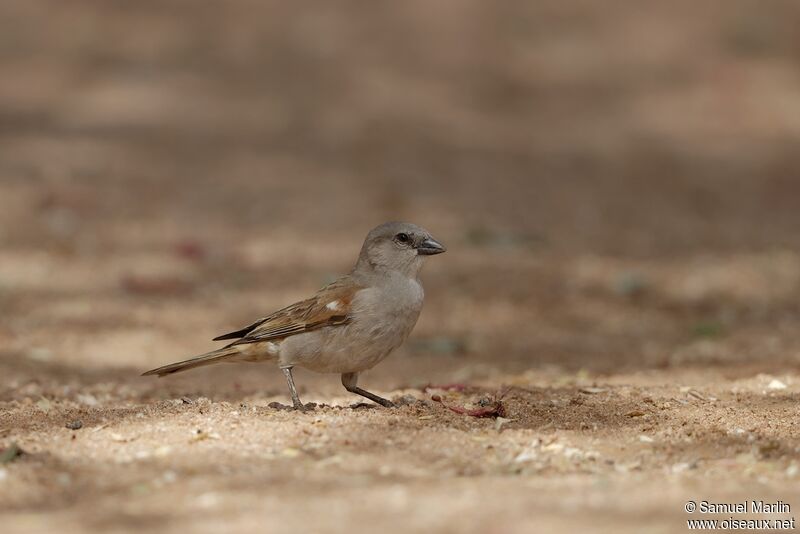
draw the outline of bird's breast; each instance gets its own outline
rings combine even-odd
[[[352,312],[352,334],[363,337],[374,345],[377,350],[386,350],[390,351],[400,345],[410,333],[417,321],[423,304],[424,294],[421,285],[415,280],[408,280],[384,287],[365,289],[356,296]]]
[[[362,289],[354,296],[349,315],[349,320],[345,325],[326,327],[320,330],[287,338],[281,349],[283,363],[300,365],[319,372],[361,372],[376,365],[404,342],[413,329],[421,311],[424,295],[421,285],[415,280],[406,280],[387,285]]]
[[[385,286],[369,288],[361,291],[356,295],[351,312],[352,318],[357,321],[384,323],[393,323],[400,329],[410,321],[412,328],[421,310],[424,298],[424,292],[420,283],[413,279],[403,279],[396,281],[392,281]]]

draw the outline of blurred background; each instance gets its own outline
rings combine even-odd
[[[412,351],[426,364],[447,369],[463,360],[505,370],[557,364],[573,368],[713,363],[721,346],[742,363],[800,361],[798,323],[799,256],[800,84],[800,6],[794,1],[712,1],[645,5],[634,1],[491,3],[469,1],[311,4],[277,2],[87,1],[75,2],[5,2],[0,21],[0,298],[5,311],[0,333],[4,351],[74,367],[86,364],[143,369],[208,347],[207,339],[305,295],[350,267],[366,231],[383,220],[404,219],[423,225],[449,245],[449,253],[430,262],[425,277],[429,299]]]
[[[591,504],[638,533],[644,519],[680,516],[686,494],[661,482],[664,472],[743,474],[731,488],[749,488],[761,471],[736,461],[751,458],[770,477],[797,476],[796,393],[777,401],[761,392],[787,387],[800,364],[800,3],[790,0],[480,2],[472,0],[373,2],[6,0],[0,7],[0,404],[0,440],[17,440],[32,458],[0,474],[15,481],[4,497],[23,527],[39,526],[28,512],[82,504],[75,526],[91,516],[98,530],[164,526],[173,513],[207,528],[256,508],[288,522],[318,517],[304,510],[328,511],[359,525],[367,508],[330,506],[342,495],[392,504],[402,523],[449,514],[455,524],[482,512],[481,532],[508,532],[534,518],[587,520],[580,484],[595,484]],[[366,232],[380,222],[399,219],[421,224],[449,247],[423,269],[427,305],[409,343],[362,379],[361,386],[386,394],[431,383],[517,385],[504,445],[485,450],[472,433],[494,431],[494,424],[445,413],[388,424],[375,412],[341,411],[348,438],[332,442],[328,465],[304,449],[313,414],[278,425],[266,402],[287,399],[283,378],[270,367],[216,366],[157,381],[138,377],[142,371],[216,347],[210,340],[303,297],[351,268]],[[558,445],[593,447],[610,459],[603,464],[590,454],[543,467],[554,478],[520,477],[515,459],[537,431]],[[299,372],[295,375],[305,401],[353,403],[335,377]],[[178,446],[210,419],[192,400],[207,397],[223,439]],[[628,456],[653,442],[639,437],[660,426],[672,447],[634,461]],[[740,423],[709,415],[711,395],[688,390],[703,385],[723,399],[726,416],[743,413]],[[232,448],[240,402],[262,407]],[[385,470],[386,451],[374,429],[390,436],[399,476]],[[69,438],[66,416],[99,430]],[[650,512],[630,515],[618,495],[642,500]],[[649,493],[621,474],[652,473]],[[600,388],[576,389],[595,382],[623,384],[605,398]],[[614,492],[595,479],[579,478],[590,471],[615,480]],[[779,433],[772,417],[756,432],[766,410],[784,417]],[[227,516],[219,513],[220,489],[232,496]],[[248,455],[265,451],[279,459],[255,464]],[[156,459],[121,465],[120,453]],[[177,486],[187,503],[167,509]],[[310,504],[307,480],[322,492]],[[669,511],[663,509],[663,492],[673,492]],[[192,454],[170,456],[164,444]],[[655,420],[643,417],[663,401]],[[281,502],[273,487],[295,500]],[[364,479],[379,488],[366,495]],[[134,424],[140,439],[125,437]],[[499,467],[483,458],[497,453]]]

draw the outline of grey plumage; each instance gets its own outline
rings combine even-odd
[[[409,223],[391,222],[378,226],[368,234],[355,266],[350,273],[318,291],[313,297],[282,309],[257,321],[245,328],[220,336],[216,340],[237,339],[225,347],[187,360],[148,371],[145,375],[163,375],[224,361],[275,361],[285,372],[295,407],[302,407],[295,390],[291,370],[296,365],[318,372],[341,373],[344,388],[389,407],[390,402],[357,387],[358,374],[376,365],[404,342],[415,325],[423,305],[424,293],[418,274],[425,256],[444,252],[445,248],[424,229]]]

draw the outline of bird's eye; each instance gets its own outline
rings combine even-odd
[[[404,233],[400,233],[396,235],[396,237],[397,241],[404,244],[409,242],[410,238],[408,234]]]

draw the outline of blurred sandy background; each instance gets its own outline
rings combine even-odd
[[[0,448],[17,442],[27,454],[0,467],[0,511],[18,531],[162,528],[214,528],[216,519],[238,528],[346,530],[354,524],[394,525],[398,517],[417,517],[407,528],[523,532],[534,526],[590,528],[601,518],[610,529],[640,531],[644,519],[656,517],[655,531],[685,530],[681,502],[714,490],[732,498],[771,495],[791,501],[800,454],[795,408],[800,391],[800,32],[800,3],[787,1],[559,2],[364,2],[38,1],[4,1],[0,20]],[[424,272],[427,306],[409,344],[362,380],[364,387],[429,399],[424,384],[462,382],[488,393],[511,384],[509,424],[463,418],[434,403],[388,415],[373,410],[300,415],[270,413],[267,403],[287,397],[281,375],[269,367],[224,366],[157,381],[137,378],[146,369],[211,348],[211,338],[304,296],[349,268],[370,227],[392,218],[420,223],[449,246],[448,253],[429,262]],[[352,402],[335,377],[299,372],[303,400],[346,406]],[[314,449],[303,439],[316,419],[350,436]],[[218,439],[189,441],[197,425],[208,425],[213,413]],[[294,509],[334,513],[337,520],[315,523]],[[538,460],[518,459],[538,439]],[[479,452],[455,446],[478,435]],[[63,424],[79,418],[87,428],[71,433]],[[239,416],[247,420],[236,431],[225,425]],[[374,499],[369,515],[353,504]],[[166,494],[178,504],[163,509]],[[386,468],[387,446],[396,455]],[[194,404],[174,407],[186,395]]]

